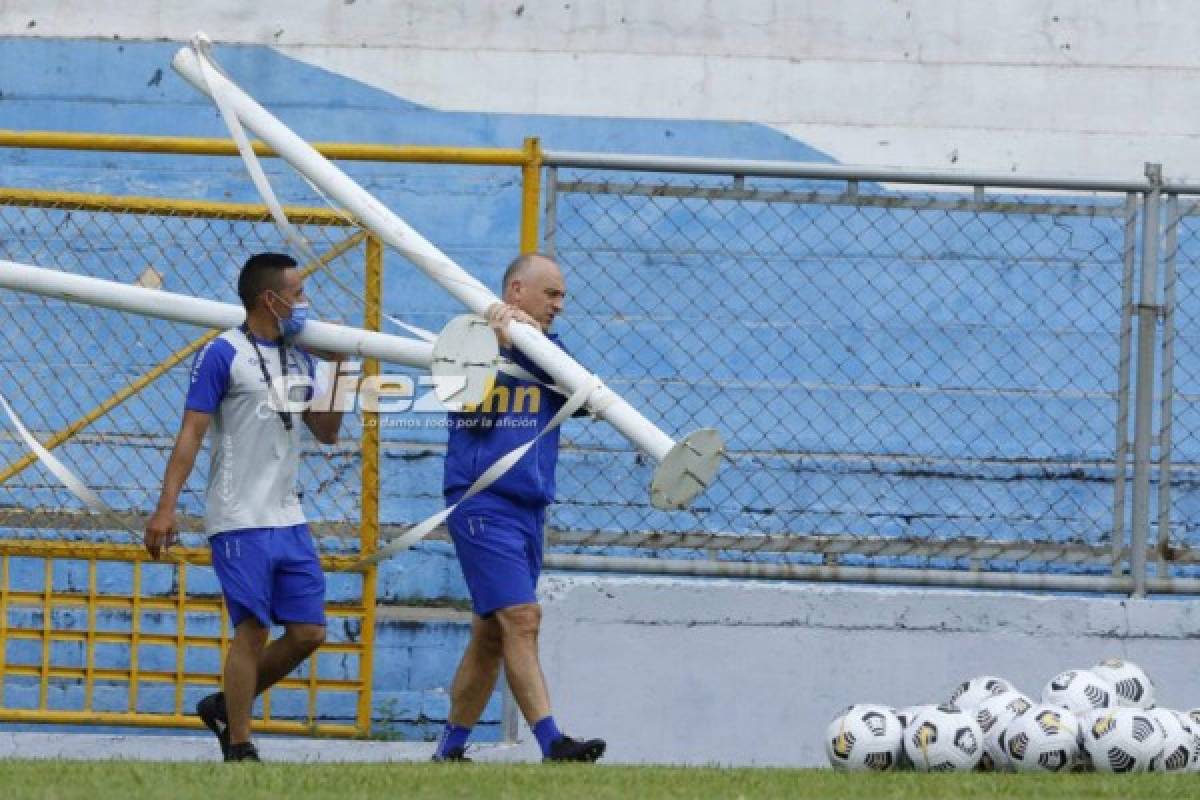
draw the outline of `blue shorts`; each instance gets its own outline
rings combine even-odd
[[[240,529],[210,536],[212,563],[223,593],[233,627],[251,616],[267,629],[273,624],[299,623],[325,625],[326,581],[308,526],[301,524],[287,527]]]
[[[481,494],[470,499],[451,514],[447,524],[471,598],[474,613],[485,617],[499,610],[518,605],[536,603],[536,585],[541,571],[543,551],[544,508],[530,508],[511,503],[493,495]]]

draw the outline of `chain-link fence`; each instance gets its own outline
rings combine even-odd
[[[1196,332],[1200,317],[1200,212],[1195,195],[1170,194],[1166,199],[1163,217],[1162,314],[1159,389],[1161,398],[1156,439],[1157,449],[1152,539],[1155,546],[1154,568],[1159,576],[1200,574],[1196,567],[1200,560],[1197,545],[1200,540],[1200,344]]]
[[[0,720],[198,726],[194,703],[216,686],[231,632],[204,549],[190,550],[190,564],[152,564],[141,546],[141,527],[155,506],[181,415],[193,356],[218,332],[29,294],[4,291],[0,293],[0,385],[13,410],[29,431],[102,498],[114,513],[92,513],[29,450],[6,418],[0,442]],[[262,207],[0,189],[0,259],[235,303],[240,265],[254,252],[286,249],[280,232]],[[258,712],[263,730],[360,735],[369,732],[375,573],[351,570],[355,557],[339,551],[357,549],[364,521],[362,417],[346,415],[340,445],[325,447],[307,438],[300,475],[305,511],[321,544],[329,580],[329,642],[299,670],[265,696]],[[312,303],[323,317],[364,325],[368,237],[332,212],[299,210],[292,217],[318,253],[318,262],[302,265]],[[180,526],[185,544],[198,545],[209,457],[202,451],[180,498]]]
[[[573,428],[560,467],[561,502],[550,517],[555,542],[584,554],[601,544],[650,549],[644,555],[749,560],[853,566],[1108,574],[1125,558],[1130,363],[1139,195],[1116,192],[1026,193],[942,186],[915,190],[850,180],[791,180],[588,170],[582,167],[552,171],[545,244],[567,268],[570,297],[562,332],[570,350],[671,433],[712,425],[726,436],[730,455],[715,485],[687,512],[659,512],[650,507],[644,489],[651,468],[603,425]]]
[[[216,334],[183,325],[25,294],[5,292],[0,297],[0,337],[6,393],[20,419],[116,510],[152,511],[181,416],[191,358]],[[64,198],[54,207],[24,197],[35,193],[14,192],[0,199],[0,258],[112,280],[237,303],[236,276],[249,253],[287,248],[273,222],[259,212],[173,208],[171,204],[100,207],[89,201]],[[309,266],[306,288],[322,317],[362,324],[364,235],[326,211],[298,219],[322,260]],[[306,511],[327,530],[357,538],[360,506],[358,445],[362,422],[348,414],[343,427],[343,445],[323,448],[311,440],[305,453]],[[5,494],[3,527],[23,527],[13,515],[27,515],[33,524],[53,510],[57,518],[84,510],[79,500],[42,469],[10,430],[0,444]],[[180,499],[185,529],[200,530],[207,463],[198,463]]]
[[[649,561],[789,567],[788,572],[725,572],[880,580],[923,574],[920,582],[1125,589],[1140,570],[1130,540],[1154,522],[1148,554],[1159,557],[1159,577],[1190,577],[1196,467],[1191,319],[1197,209],[1193,195],[1154,183],[1039,182],[954,180],[926,175],[907,183],[842,168],[740,173],[737,169],[598,165],[578,156],[547,174],[545,244],[566,266],[571,297],[560,330],[570,351],[673,436],[710,425],[726,435],[729,455],[716,483],[687,512],[653,510],[646,491],[654,466],[607,425],[571,422],[566,429],[549,537],[560,557],[601,555],[621,568],[644,569]],[[2,298],[5,384],[20,416],[116,509],[145,512],[153,502],[178,418],[185,363],[204,341],[197,330],[10,293]],[[53,204],[10,189],[0,204],[0,256],[202,296],[232,298],[234,277],[246,251],[282,247],[279,234],[260,211],[162,205],[119,208],[61,195]],[[362,315],[363,235],[328,211],[297,219],[325,258],[312,266],[308,286],[322,317],[357,321]],[[358,485],[360,420],[350,415],[341,447],[312,449],[305,456],[306,505],[318,534],[353,538],[363,499]],[[385,456],[405,460],[405,470],[387,470],[383,525],[398,529],[440,506],[440,427],[381,429]],[[2,524],[11,530],[91,528],[76,499],[41,473],[16,438],[3,437]],[[203,463],[184,496],[185,527],[199,529]],[[416,312],[447,318],[454,304],[422,295]],[[1045,583],[992,581],[996,575],[1062,577]],[[1159,435],[1148,433],[1153,404]],[[1160,366],[1158,385],[1141,388]]]

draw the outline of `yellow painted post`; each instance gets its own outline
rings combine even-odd
[[[176,649],[176,669],[174,705],[175,713],[181,715],[185,712],[183,707],[186,645],[186,607],[188,566],[182,562],[175,565],[178,577],[177,582],[176,629],[175,645]]]
[[[379,467],[380,451],[379,417],[377,412],[363,410],[361,442],[361,487],[360,548],[363,555],[372,554],[378,547],[380,483]],[[362,580],[362,601],[364,612],[361,622],[359,672],[360,684],[356,725],[360,735],[368,735],[371,730],[373,669],[375,638],[377,567],[371,564],[364,573]],[[380,330],[382,318],[383,245],[375,236],[369,236],[366,243],[364,279],[364,296],[365,302],[363,328],[375,331]],[[377,359],[365,359],[361,369],[363,377],[378,375],[381,368]]]
[[[137,713],[137,706],[139,686],[139,657],[142,593],[142,569],[143,563],[139,558],[133,565],[133,571],[129,654],[128,699],[128,709],[130,713]]]
[[[39,680],[39,709],[46,710],[48,706],[48,687],[50,668],[52,628],[53,561],[49,559],[44,559],[44,581],[42,603],[42,611],[43,615],[41,664]]]
[[[306,722],[314,731],[319,722],[318,704],[319,682],[318,668],[320,653],[319,650],[310,657],[308,666],[309,670],[307,681],[308,701],[308,713]]]
[[[8,604],[9,567],[10,557],[6,554],[0,554],[0,706],[3,706],[3,692],[6,659]]]
[[[86,601],[87,605],[88,623],[85,659],[84,709],[90,712],[93,708],[95,657],[97,617],[97,579],[98,561],[93,558],[88,560],[88,592]]]
[[[539,216],[541,188],[542,152],[539,139],[535,137],[525,138],[523,151],[526,159],[522,167],[522,194],[520,244],[520,254],[526,254],[538,251]]]

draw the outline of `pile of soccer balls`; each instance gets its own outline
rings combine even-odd
[[[1069,670],[1051,678],[1042,691],[1039,703],[1018,691],[1002,678],[982,675],[960,684],[944,704],[895,709],[878,705],[854,704],[830,723],[824,742],[830,764],[837,770],[882,770],[912,768],[921,771],[956,771],[978,769],[994,771],[1049,772],[1092,770],[1115,773],[1153,771],[1200,772],[1200,708],[1185,712],[1155,708],[1154,685],[1140,666],[1113,658],[1089,670]]]

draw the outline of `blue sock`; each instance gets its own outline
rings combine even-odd
[[[550,748],[551,744],[562,736],[557,726],[553,716],[547,716],[537,722],[532,726],[532,730],[539,743],[543,756],[549,755]]]
[[[457,748],[464,748],[471,732],[470,728],[447,723],[438,742],[435,758],[445,758],[449,752]]]

